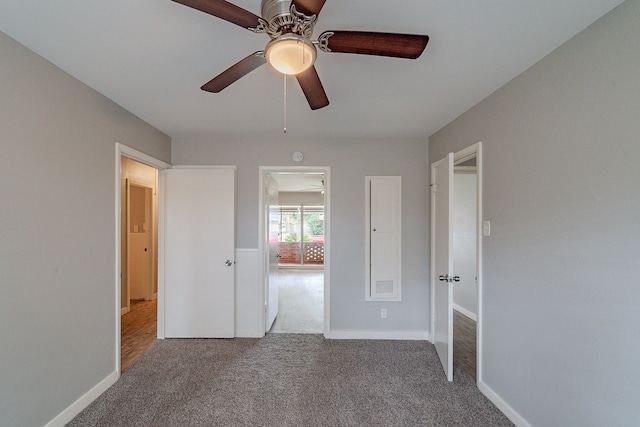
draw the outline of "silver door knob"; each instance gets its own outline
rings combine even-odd
[[[234,263],[230,260],[226,260],[225,265],[226,266],[232,266],[233,264]]]
[[[461,280],[459,276],[449,276],[448,274],[446,275],[440,275],[438,280],[450,283],[456,282],[460,282],[460,280]]]

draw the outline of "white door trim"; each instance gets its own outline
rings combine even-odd
[[[331,199],[330,195],[331,187],[330,167],[326,166],[259,166],[259,215],[258,219],[259,229],[259,250],[261,266],[261,284],[262,302],[266,298],[264,285],[266,270],[265,264],[268,248],[265,247],[264,236],[266,232],[265,227],[264,220],[266,213],[264,207],[265,202],[264,198],[265,178],[266,174],[273,173],[293,172],[298,173],[323,173],[325,177],[325,196],[324,211],[325,225],[324,248],[324,334],[325,338],[330,332],[330,263],[330,203]],[[265,326],[266,322],[265,306],[260,307],[261,324]]]
[[[114,273],[115,287],[115,369],[119,378],[120,373],[121,322],[121,283],[120,279],[121,263],[121,218],[120,213],[121,207],[121,155],[148,165],[159,170],[169,169],[171,165],[153,157],[120,143],[116,142],[115,147],[115,235],[116,242],[115,247],[115,269]],[[159,294],[158,307],[158,337],[161,338],[160,333],[162,323],[162,338],[164,333],[164,310],[161,310],[161,301],[164,302],[160,297],[160,278],[161,274],[158,274],[158,290]],[[160,255],[163,253],[163,230],[158,226],[158,272],[162,271],[161,265],[162,259]],[[160,214],[160,207],[164,202],[163,192],[164,188],[159,178],[158,187],[158,209]]]

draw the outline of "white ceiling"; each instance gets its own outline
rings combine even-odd
[[[316,36],[325,30],[362,30],[427,34],[431,38],[424,54],[416,61],[367,56],[319,52],[316,67],[331,103],[324,109],[311,111],[294,78],[287,79],[287,134],[283,135],[283,78],[267,66],[261,67],[218,94],[202,92],[200,86],[237,61],[263,48],[269,38],[168,0],[0,0],[0,29],[9,35],[173,138],[248,139],[265,138],[426,138],[444,126],[620,3],[614,0],[328,0],[320,16],[315,32]],[[234,4],[260,15],[260,0],[233,0]]]

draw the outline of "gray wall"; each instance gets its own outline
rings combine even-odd
[[[426,140],[362,140],[294,141],[284,135],[257,141],[214,141],[174,140],[172,146],[172,163],[178,165],[208,164],[213,165],[237,165],[238,191],[237,248],[258,248],[258,207],[259,166],[331,166],[331,330],[364,330],[427,331],[429,312],[428,269],[428,168]],[[403,195],[403,226],[402,302],[385,303],[377,302],[365,302],[365,228],[365,179],[366,175],[401,175]],[[290,155],[298,149],[305,154],[302,164],[293,163]],[[388,308],[388,319],[380,319],[380,307]],[[278,136],[278,126],[264,131]]]
[[[0,62],[2,66],[0,87],[0,234],[0,426],[35,426],[45,424],[115,370],[116,305],[115,294],[115,145],[118,141],[165,161],[170,161],[170,142],[169,138],[0,32]]]
[[[623,4],[430,138],[430,159],[434,160],[480,140],[484,142],[484,217],[491,221],[492,236],[484,238],[484,338],[483,381],[534,426],[636,425],[640,417],[640,349],[638,311],[640,304],[640,24],[640,1],[632,0]]]

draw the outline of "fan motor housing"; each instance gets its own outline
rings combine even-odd
[[[290,13],[291,0],[262,0],[261,9],[262,18],[266,20],[270,24],[273,19],[285,15],[289,15]]]
[[[262,18],[266,24],[266,33],[273,39],[285,34],[294,33],[309,39],[312,35],[317,16],[315,15],[308,16],[296,10],[291,0],[262,0]]]

